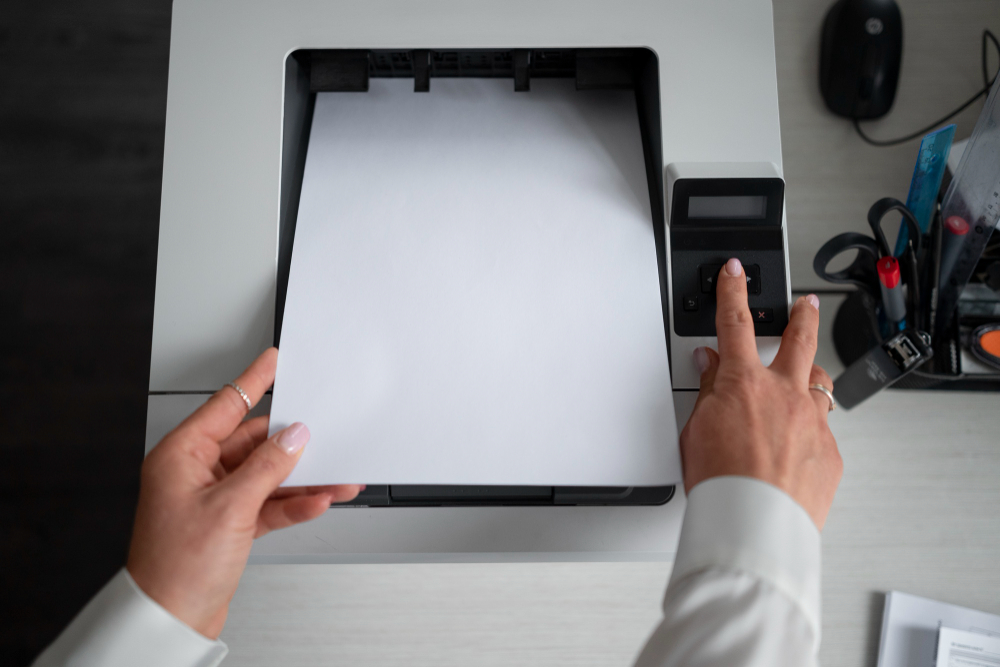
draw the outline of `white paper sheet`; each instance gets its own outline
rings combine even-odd
[[[1000,667],[1000,632],[994,633],[972,632],[942,627],[939,632],[936,667]]]
[[[878,663],[878,667],[910,667],[936,664],[939,629],[952,628],[985,636],[1000,637],[1000,616],[899,592],[893,591],[886,595]]]
[[[630,91],[575,91],[571,80],[533,80],[529,93],[514,93],[509,79],[434,79],[430,93],[413,93],[412,80],[373,79],[368,93],[321,93],[317,96],[299,208],[271,414],[271,432],[300,420],[309,426],[313,438],[286,485],[342,483],[399,484],[656,485],[679,482],[681,476],[648,192],[634,97]]]

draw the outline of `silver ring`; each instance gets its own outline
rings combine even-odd
[[[246,404],[248,411],[252,409],[252,404],[250,399],[246,393],[239,385],[234,382],[229,382],[226,386],[233,388],[240,396]]]
[[[823,385],[821,384],[810,384],[809,387],[810,390],[814,390],[822,392],[828,398],[830,402],[830,406],[828,411],[832,411],[837,408],[837,404],[834,398],[832,391]]]

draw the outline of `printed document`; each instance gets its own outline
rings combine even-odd
[[[909,667],[925,665],[975,667],[986,665],[990,667],[1000,667],[1000,662],[991,663],[982,661],[989,657],[983,654],[981,662],[966,662],[967,656],[957,655],[954,662],[941,662],[939,631],[947,642],[949,635],[944,629],[956,630],[974,634],[983,638],[983,642],[1000,639],[1000,616],[899,592],[893,591],[886,594],[879,656],[878,667]]]
[[[939,633],[936,667],[1000,667],[1000,632],[991,633],[987,631],[979,632],[972,632],[942,627]]]

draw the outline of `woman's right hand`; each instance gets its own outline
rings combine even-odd
[[[820,303],[815,295],[799,298],[794,305],[776,357],[769,367],[763,366],[758,355],[752,319],[748,304],[746,278],[739,260],[731,258],[718,274],[716,319],[719,352],[699,347],[694,356],[702,372],[699,396],[693,412],[680,437],[685,487],[688,493],[699,483],[715,476],[738,475],[759,479],[785,491],[807,511],[818,528],[822,529],[842,475],[843,463],[826,419],[831,405],[825,393],[809,389],[809,384],[821,384],[832,390],[833,383],[825,371],[813,363],[816,351]]]

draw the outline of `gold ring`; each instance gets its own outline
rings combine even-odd
[[[252,408],[252,404],[250,399],[246,393],[239,385],[234,382],[229,382],[226,386],[233,388],[240,396],[246,405],[249,412]]]
[[[833,411],[838,406],[831,390],[821,384],[810,384],[809,387],[810,390],[814,390],[822,392],[830,401],[830,406],[828,411]]]

